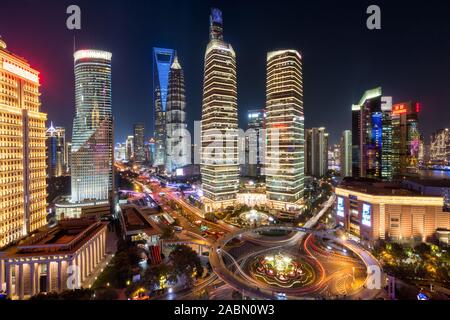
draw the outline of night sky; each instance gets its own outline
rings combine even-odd
[[[75,33],[77,49],[91,48],[107,50],[113,52],[113,110],[115,121],[115,140],[120,143],[131,132],[133,123],[144,121],[148,137],[153,133],[152,92],[152,46],[176,49],[185,74],[189,128],[193,128],[193,120],[200,120],[204,53],[208,40],[209,11],[212,5],[223,10],[225,41],[231,43],[237,53],[238,75],[238,106],[241,127],[245,127],[246,110],[265,106],[265,69],[266,53],[272,50],[290,48],[300,50],[303,56],[304,99],[306,127],[324,126],[330,131],[332,143],[338,142],[341,131],[351,128],[351,104],[358,101],[366,89],[382,86],[384,95],[393,96],[394,102],[418,99],[422,102],[421,128],[427,140],[435,129],[450,126],[450,2],[446,0],[410,1],[263,1],[259,0],[195,1],[158,1],[118,0],[114,1],[40,0],[2,0],[0,6],[0,33],[11,51],[26,58],[41,74],[42,109],[55,124],[65,126],[71,133],[74,105],[73,46]],[[66,28],[66,7],[71,4],[80,5],[82,12],[82,30],[73,32]],[[371,31],[366,28],[366,7],[371,4],[378,4],[382,11],[382,30]]]

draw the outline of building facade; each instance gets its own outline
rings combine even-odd
[[[154,115],[154,126],[155,152],[154,166],[165,166],[166,148],[166,126],[165,122],[168,90],[170,69],[172,65],[176,50],[163,48],[153,48],[153,93]]]
[[[419,166],[419,156],[421,137],[419,130],[419,121],[418,117],[420,109],[420,103],[411,101],[392,105],[392,127],[393,131],[392,138],[392,163],[394,176],[398,177],[410,173],[417,173]]]
[[[444,211],[443,205],[444,201],[443,196],[433,194],[427,195],[396,185],[391,185],[384,183],[372,183],[364,182],[345,182],[336,189],[336,221],[347,231],[365,241],[371,242],[381,239],[387,239],[397,241],[428,241],[434,237],[437,229],[450,229],[450,213]]]
[[[82,202],[88,200],[108,200],[112,197],[113,187],[113,124],[111,100],[111,53],[97,50],[79,50],[74,53],[75,73],[75,96],[76,112],[73,124],[71,176],[72,202]]]
[[[188,136],[186,118],[186,102],[184,78],[183,70],[176,55],[172,64],[169,75],[169,82],[167,99],[166,122],[166,172],[170,174],[174,172],[178,168],[180,168],[190,163],[190,136]]]
[[[355,177],[379,179],[380,180],[391,180],[393,175],[392,166],[392,128],[391,113],[392,107],[382,102],[382,89],[380,87],[366,91],[359,103],[352,106],[352,175]]]
[[[107,227],[105,223],[99,222],[94,223],[81,219],[61,221],[56,228],[48,228],[37,233],[32,237],[27,238],[15,246],[9,247],[7,251],[0,252],[0,287],[13,299],[24,299],[40,293],[59,292],[69,289],[74,289],[82,287],[88,277],[104,259],[106,255],[106,237]]]
[[[266,155],[266,185],[268,205],[274,208],[286,209],[297,208],[302,201],[304,188],[304,123],[303,98],[302,57],[297,50],[281,50],[268,53],[267,58],[266,99],[266,132],[267,136]]]
[[[67,155],[66,151],[67,149],[65,139],[65,128],[61,127],[54,127],[52,122],[50,126],[46,132],[46,143],[47,165],[47,177],[57,177],[61,176],[65,174],[67,170]]]
[[[39,72],[31,67],[27,61],[7,50],[6,43],[0,39],[0,168],[0,248],[5,246],[25,236],[46,224],[46,129],[45,123],[47,118],[47,114],[40,112]]]
[[[351,130],[346,130],[342,132],[340,143],[340,162],[341,176],[344,177],[348,177],[352,176],[352,134]]]
[[[239,183],[238,134],[237,78],[236,73],[236,56],[232,46],[223,40],[223,30],[222,11],[213,8],[210,17],[210,38],[205,55],[202,113],[201,132],[201,167],[202,185],[204,197],[204,208],[207,212],[233,205],[235,201]]]
[[[138,124],[134,124],[133,129],[134,133],[134,137],[133,141],[134,141],[133,147],[134,151],[134,161],[138,162],[142,162],[145,161],[145,152],[144,148],[145,132],[144,124],[142,123],[136,123]]]
[[[430,160],[432,164],[439,165],[450,166],[450,132],[448,128],[444,129],[437,130],[434,134],[431,135],[430,142]]]
[[[321,177],[325,175],[328,169],[328,145],[329,135],[324,127],[319,128],[312,128],[306,130],[305,139],[306,150],[305,151],[305,174],[316,177]]]

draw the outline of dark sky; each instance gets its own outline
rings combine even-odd
[[[212,5],[223,9],[225,40],[232,44],[237,54],[238,74],[238,103],[241,126],[245,126],[246,110],[265,105],[265,61],[267,51],[291,47],[302,52],[304,73],[304,96],[306,127],[323,126],[328,127],[332,142],[337,142],[342,130],[351,128],[351,104],[358,101],[365,90],[381,85],[385,95],[393,96],[394,102],[417,99],[422,102],[421,126],[426,139],[436,129],[450,126],[450,0],[408,1],[323,1],[294,1],[228,0],[224,1],[188,0],[181,1],[125,0],[108,1],[102,0],[79,1],[75,0],[2,0],[0,7],[0,34],[14,53],[26,57],[33,67],[41,71],[42,109],[55,124],[65,126],[71,132],[74,110],[73,37],[75,32],[77,48],[94,48],[113,52],[113,107],[116,141],[122,141],[131,133],[133,122],[144,121],[147,133],[151,135],[153,126],[152,99],[152,46],[176,48],[185,73],[189,125],[200,119],[204,52],[208,41],[209,12]],[[66,7],[71,4],[80,5],[82,12],[82,30],[74,32],[66,29]],[[377,3],[382,9],[382,30],[370,31],[366,28],[366,6]]]

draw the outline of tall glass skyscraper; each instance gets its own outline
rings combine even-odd
[[[201,170],[204,198],[204,208],[206,212],[233,205],[238,191],[239,179],[238,138],[237,86],[236,67],[236,55],[231,45],[223,41],[223,27],[222,12],[217,9],[212,9],[210,17],[210,38],[205,55],[202,113],[201,134]]]
[[[154,125],[155,149],[156,155],[155,153],[154,164],[156,166],[162,166],[165,164],[166,150],[166,126],[165,122],[167,105],[167,100],[169,81],[169,74],[173,61],[176,50],[163,48],[153,48],[153,93],[154,115]]]
[[[134,133],[134,146],[133,144],[134,150],[134,161],[138,162],[142,162],[145,161],[145,151],[144,147],[145,133],[145,128],[143,123],[137,123],[133,125]]]
[[[299,52],[295,50],[281,50],[268,53],[267,58],[266,99],[266,109],[267,115],[266,122],[267,134],[266,157],[266,181],[267,199],[270,207],[282,209],[298,209],[303,199],[304,183],[304,121],[303,96],[302,58]]]
[[[382,103],[382,89],[380,87],[366,91],[358,104],[352,105],[352,175],[355,177],[391,180],[393,175],[392,164],[392,129],[391,112],[392,106],[388,106],[388,110]]]
[[[187,141],[187,135],[186,112],[185,113],[186,103],[184,77],[182,68],[178,60],[177,56],[175,56],[169,75],[169,81],[166,111],[166,172],[171,173],[177,169],[190,163],[190,141]]]
[[[61,127],[54,127],[52,122],[50,126],[47,130],[46,133],[47,140],[46,138],[47,168],[47,177],[58,177],[64,175],[66,171],[66,164],[67,160],[66,151],[65,128]]]
[[[110,199],[113,189],[113,123],[111,101],[111,53],[97,50],[79,50],[74,53],[75,91],[76,114],[73,123],[71,171],[71,185],[72,191],[71,202],[81,202],[91,200],[106,200]]]

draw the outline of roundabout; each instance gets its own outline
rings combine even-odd
[[[290,299],[338,299],[347,298],[352,299],[369,298],[380,291],[366,289],[366,283],[368,279],[368,267],[379,266],[377,260],[369,253],[352,241],[340,239],[330,232],[290,226],[265,226],[252,229],[240,230],[219,239],[210,250],[210,264],[219,278],[234,289],[249,297],[263,299],[275,299],[280,296]],[[289,231],[290,236],[279,241],[275,238],[273,242],[259,241],[256,235],[274,230]]]

